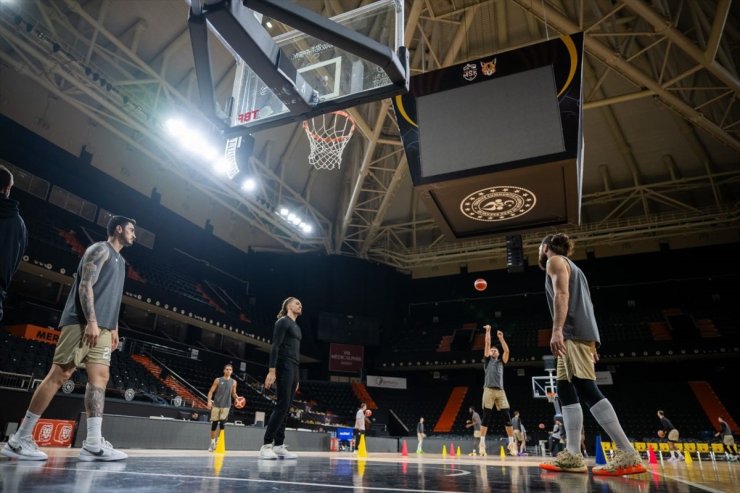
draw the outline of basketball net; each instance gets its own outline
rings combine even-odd
[[[303,126],[307,134],[311,150],[308,158],[309,162],[316,170],[331,170],[340,168],[343,151],[353,134],[355,129],[355,124],[349,114],[343,111],[335,112],[321,115],[303,122]]]

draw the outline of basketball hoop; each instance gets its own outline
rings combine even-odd
[[[316,170],[332,170],[336,168],[340,168],[343,151],[353,134],[355,129],[355,124],[348,112],[340,111],[325,114],[303,122],[303,126],[307,134],[311,150],[308,158],[309,162]]]

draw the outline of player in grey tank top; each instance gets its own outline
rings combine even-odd
[[[596,350],[601,342],[590,296],[588,283],[584,274],[568,257],[573,252],[573,243],[567,235],[560,233],[544,237],[539,249],[539,265],[546,273],[545,286],[547,301],[553,319],[551,345],[552,354],[557,357],[557,395],[561,403],[564,427],[567,437],[577,437],[567,441],[566,449],[559,453],[554,461],[541,464],[541,468],[549,471],[587,473],[587,468],[580,450],[580,439],[583,428],[583,416],[580,401],[585,403],[596,420],[617,445],[618,451],[608,464],[592,468],[593,475],[616,476],[642,473],[646,470],[639,455],[632,446],[621,426],[612,405],[601,393],[597,385],[594,365],[598,357]]]

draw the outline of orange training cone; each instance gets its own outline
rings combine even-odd
[[[402,446],[401,455],[405,457],[408,456],[408,452],[407,443],[405,439],[404,439],[402,443]]]
[[[652,447],[653,446],[649,446],[648,451],[648,460],[649,464],[657,464],[657,459],[654,451]]]

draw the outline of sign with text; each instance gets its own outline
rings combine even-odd
[[[407,382],[406,378],[395,377],[381,376],[377,376],[367,375],[367,387],[376,387],[396,389],[407,389]]]
[[[364,361],[364,347],[355,345],[337,344],[332,343],[330,346],[329,372],[345,372],[358,373],[362,370]]]
[[[61,331],[29,324],[23,324],[8,327],[7,330],[12,334],[18,337],[24,338],[28,340],[32,340],[56,345],[58,341]]]
[[[33,430],[33,437],[38,446],[63,447],[71,447],[75,426],[75,421],[71,420],[39,419]]]

